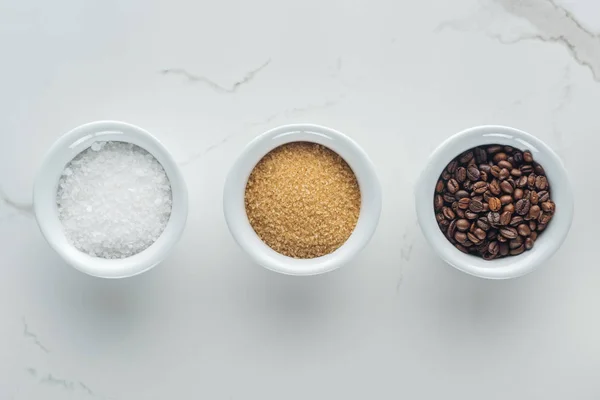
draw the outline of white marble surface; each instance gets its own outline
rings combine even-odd
[[[596,253],[598,178],[590,175],[600,150],[600,7],[596,0],[378,0],[286,1],[0,0],[0,191],[0,399],[92,399],[258,399],[600,399],[600,323],[598,319],[600,268]],[[473,278],[448,267],[431,252],[416,224],[412,187],[430,151],[447,136],[466,127],[486,123],[506,124],[537,134],[561,155],[571,175],[576,199],[576,217],[568,240],[547,265],[527,277],[496,283]],[[60,134],[82,123],[99,119],[117,119],[137,124],[158,136],[179,160],[190,189],[190,213],[186,232],[170,258],[150,273],[114,282],[91,278],[65,265],[44,241],[30,212],[31,183],[43,153]],[[291,122],[313,122],[339,129],[356,139],[375,161],[384,190],[382,220],[371,244],[353,263],[333,273],[305,279],[277,275],[252,264],[232,240],[222,217],[221,196],[226,171],[248,141],[268,128]]]

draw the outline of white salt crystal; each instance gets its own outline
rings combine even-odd
[[[59,216],[68,239],[77,249],[90,255],[106,258],[125,258],[141,252],[157,240],[165,228],[171,215],[172,197],[170,183],[162,166],[151,154],[136,145],[122,142],[94,142],[92,146],[75,157],[65,168],[59,182],[57,194],[57,203]]]

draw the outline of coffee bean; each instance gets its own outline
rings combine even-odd
[[[535,189],[535,185],[536,175],[534,174],[530,174],[528,177],[528,179],[527,186],[530,190]]]
[[[478,194],[482,194],[486,192],[488,188],[488,186],[487,182],[481,181],[479,181],[474,184],[472,188],[473,192]]]
[[[483,204],[482,202],[478,200],[472,199],[469,205],[469,209],[475,213],[481,212],[483,209]]]
[[[486,239],[487,234],[486,233],[483,229],[479,228],[475,228],[473,232],[473,233],[476,237],[482,241],[485,239]]]
[[[545,172],[544,168],[539,164],[536,162],[534,162],[534,170],[536,174],[541,175],[546,175]]]
[[[444,192],[443,198],[446,203],[450,203],[450,204],[454,202],[455,200],[455,196],[447,192],[445,194]]]
[[[555,210],[555,203],[551,201],[548,201],[543,203],[542,202],[541,207],[542,209],[545,213],[554,214]]]
[[[501,189],[499,184],[498,181],[494,179],[488,186],[489,189],[492,194],[496,196],[500,194],[501,193]]]
[[[459,184],[457,180],[455,179],[450,179],[447,184],[446,186],[448,191],[452,194],[455,194],[459,189]]]
[[[434,209],[437,211],[439,211],[443,205],[444,204],[444,200],[442,196],[438,194],[434,196]]]
[[[538,233],[534,231],[533,231],[530,236],[530,240],[531,238],[534,242],[537,239],[538,235]]]
[[[492,227],[487,219],[488,218],[479,218],[476,223],[477,226],[481,229],[485,231],[487,231]]]
[[[530,201],[527,199],[521,199],[516,203],[515,208],[517,213],[522,216],[525,215],[529,212],[530,206]]]
[[[516,178],[521,177],[522,173],[519,169],[513,168],[510,172],[510,174]]]
[[[498,177],[500,180],[504,180],[508,178],[510,175],[510,171],[507,169],[506,168],[502,168],[500,172]]]
[[[468,191],[470,191],[472,188],[472,182],[468,180],[466,180],[466,181],[462,183],[464,189]]]
[[[546,224],[538,223],[537,231],[540,232],[541,232],[545,229],[547,225]]]
[[[461,183],[465,181],[467,177],[467,172],[465,167],[459,167],[456,171],[455,176],[456,180]]]
[[[510,222],[510,226],[515,227],[521,224],[524,220],[524,218],[520,216],[513,216]]]
[[[523,161],[523,153],[519,151],[518,151],[513,154],[513,158],[514,162],[516,165],[520,165]]]
[[[468,248],[472,247],[473,245],[473,243],[469,240],[468,239],[463,243],[463,247],[464,246]]]
[[[475,182],[479,180],[480,178],[480,173],[478,169],[475,165],[471,165],[467,170],[467,176],[470,181]]]
[[[525,251],[525,247],[526,246],[522,245],[521,246],[517,248],[510,251],[510,255],[516,256],[517,255],[521,254]]]
[[[499,162],[497,164],[499,167],[504,169],[504,168],[509,170],[509,171],[513,169],[513,165],[508,161],[507,160],[503,160]]]
[[[532,153],[528,150],[527,150],[523,152],[523,160],[528,163],[532,163],[533,162],[533,158]]]
[[[479,170],[488,174],[491,174],[491,165],[484,163],[479,165]]]
[[[494,212],[499,211],[502,205],[501,200],[495,197],[492,197],[488,199],[489,210],[494,211]]]
[[[474,153],[475,159],[478,164],[480,164],[487,161],[487,152],[482,148],[479,147],[474,149]]]
[[[533,166],[526,164],[525,165],[521,165],[520,170],[523,176],[527,177],[527,176],[533,172]]]
[[[510,249],[514,249],[520,247],[523,243],[523,239],[520,237],[516,237],[516,238],[509,241],[509,247]]]
[[[444,170],[441,175],[441,178],[444,180],[446,180],[450,179],[452,175],[448,172],[449,171]]]
[[[492,225],[498,225],[499,223],[500,218],[500,214],[497,212],[489,212],[487,215],[488,222]]]
[[[528,225],[526,224],[522,224],[518,226],[517,230],[519,235],[527,237],[528,236],[531,234],[531,231]]]
[[[499,178],[501,170],[501,168],[496,165],[492,166],[492,167],[490,172],[493,177],[498,178]]]
[[[505,212],[509,212],[511,215],[515,212],[515,208],[514,203],[509,203],[503,207],[503,211]]]
[[[516,229],[511,227],[504,227],[500,229],[500,234],[506,238],[509,239],[513,239],[517,237],[518,235],[518,233]]]
[[[464,244],[467,239],[467,234],[466,234],[462,232],[456,232],[454,236],[454,239],[459,243],[464,245]]]
[[[546,202],[548,201],[550,197],[549,196],[549,192],[544,190],[537,193],[539,197],[539,202],[542,203]]]
[[[500,246],[498,242],[497,241],[493,241],[488,244],[488,252],[494,256],[498,254],[500,250]]]
[[[487,182],[489,178],[489,177],[488,173],[484,172],[485,171],[480,171],[480,180],[483,181]]]
[[[514,190],[513,194],[513,198],[517,201],[523,198],[523,190],[520,188],[518,188]],[[518,182],[517,185],[518,187]]]
[[[500,198],[501,204],[504,205],[508,204],[512,202],[512,196],[508,195],[502,195]]]
[[[439,180],[436,185],[435,191],[438,193],[442,193],[444,189],[444,182],[441,180]]]
[[[511,185],[509,181],[502,181],[500,184],[500,186],[503,192],[508,194],[512,194],[514,190],[513,186]]]
[[[536,189],[541,190],[546,190],[548,186],[548,182],[546,177],[538,175],[536,178],[535,183],[535,185]]]
[[[509,145],[505,146],[504,147],[504,151],[509,154],[512,154],[514,150],[515,149],[511,146],[507,146]]]
[[[454,212],[451,208],[447,207],[443,207],[442,210],[442,212],[445,218],[449,220],[451,220],[455,219],[456,216]]]
[[[487,153],[491,155],[501,151],[503,150],[503,146],[497,145],[491,145],[486,148]]]
[[[516,180],[516,185],[518,188],[522,188],[526,187],[527,183],[527,176],[522,176]]]
[[[474,244],[476,245],[481,243],[481,241],[477,236],[470,232],[467,234],[468,239]]]
[[[458,231],[464,232],[468,230],[471,224],[468,220],[464,219],[458,219],[456,223],[456,227]]]
[[[455,244],[455,247],[462,252],[466,254],[468,254],[468,250],[463,246],[459,244]]]
[[[458,208],[464,210],[468,209],[471,201],[468,197],[464,197],[466,198],[461,198],[458,202]]]
[[[457,231],[457,226],[456,228],[457,220],[455,219],[451,221],[448,227],[447,234],[448,237],[453,239],[455,234]]]
[[[458,200],[463,199],[461,198],[469,197],[469,193],[467,191],[463,190],[460,190],[455,193],[455,198]]]
[[[499,248],[500,248],[499,253],[499,255],[503,257],[508,255],[510,250],[508,244],[506,243],[500,243]]]
[[[534,240],[530,237],[525,240],[525,249],[528,250],[532,249],[534,245]]]
[[[510,212],[504,211],[500,216],[499,224],[502,225],[507,225],[510,223],[512,214]]]
[[[446,170],[451,174],[455,173],[456,170],[458,166],[458,162],[455,160],[454,160],[450,162],[447,167]]]
[[[469,162],[473,159],[474,155],[472,151],[467,151],[461,155],[459,159],[459,162],[463,164],[467,164]]]
[[[443,232],[445,232],[446,229],[449,225],[450,221],[446,219],[443,220],[438,223],[438,224],[442,231]]]
[[[445,220],[445,218],[443,214],[444,213],[437,213],[436,215],[436,219],[438,223],[439,223]]]
[[[508,242],[508,239],[505,237],[501,235],[500,234],[497,238],[498,241],[502,243],[504,243]]]
[[[470,210],[466,210],[465,213],[465,217],[470,220],[473,220],[478,218],[479,214]]]
[[[528,221],[529,227],[532,232],[533,233],[537,228],[537,223],[535,221],[531,220],[529,222]]]
[[[502,152],[497,152],[493,157],[493,163],[494,161],[497,165],[500,161],[506,160],[508,156],[507,155],[506,153]]]
[[[539,217],[538,218],[538,223],[539,221],[538,229],[539,231],[539,225],[545,225],[547,225],[550,221],[552,217],[552,214],[546,213],[541,213]]]
[[[527,219],[532,220],[537,220],[541,211],[539,206],[538,205],[534,205],[532,206],[531,206],[528,214]]]

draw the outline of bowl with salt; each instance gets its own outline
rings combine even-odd
[[[51,147],[44,158],[34,184],[34,211],[40,230],[49,244],[68,264],[89,275],[106,278],[125,278],[145,272],[164,260],[183,232],[187,218],[188,204],[187,188],[177,164],[166,148],[148,132],[131,124],[115,121],[96,121],[77,127],[59,138]]]

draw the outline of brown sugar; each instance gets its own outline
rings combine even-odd
[[[276,148],[263,157],[255,167],[248,180],[245,191],[245,207],[250,224],[263,242],[276,251],[284,255],[296,258],[314,258],[331,253],[340,247],[348,239],[355,227],[360,213],[361,195],[357,179],[348,164],[336,153],[324,146],[318,144],[305,142],[293,142]]]

